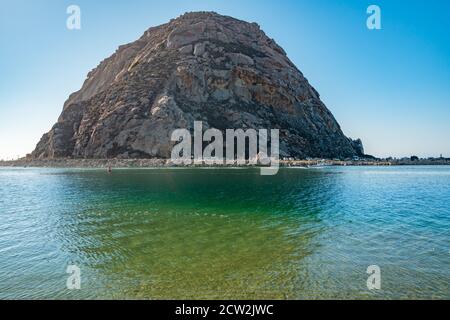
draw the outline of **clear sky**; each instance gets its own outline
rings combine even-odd
[[[287,1],[241,0],[173,0],[155,1],[147,0],[73,1],[55,0],[0,0],[0,159],[13,158],[31,152],[43,133],[48,131],[56,121],[69,94],[80,88],[88,72],[113,53],[119,45],[136,40],[149,27],[161,24],[187,11],[213,11],[252,22],[258,22],[266,33],[277,41],[321,95],[322,99],[335,116],[348,137],[362,138],[367,153],[379,156],[450,156],[450,0],[345,0],[297,0]],[[76,3],[81,9],[81,30],[67,30],[66,25],[66,7]],[[375,4],[381,8],[382,30],[370,30],[366,28],[367,6]]]

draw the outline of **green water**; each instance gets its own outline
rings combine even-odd
[[[258,169],[176,169],[116,170],[110,175],[103,170],[61,169],[0,169],[0,298],[79,299],[98,298],[141,299],[241,299],[320,299],[327,298],[350,299],[402,299],[417,298],[450,299],[450,167],[346,167],[319,169],[282,169],[277,176],[260,176]],[[67,266],[73,264],[81,268],[81,290],[66,289]],[[366,283],[368,276],[366,270],[369,265],[378,265],[381,269],[381,290],[368,290]]]

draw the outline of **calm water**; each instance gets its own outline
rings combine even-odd
[[[60,298],[64,299],[83,298],[155,299],[192,298],[264,298],[289,299],[356,298],[360,299],[385,298],[450,298],[450,167],[340,167],[321,169],[284,169],[275,177],[260,176],[258,169],[173,169],[115,170],[111,176],[103,170],[59,169],[0,169],[0,298]],[[366,285],[368,265],[378,265],[381,269],[381,291],[369,291]],[[67,268],[71,263],[81,268],[81,290],[66,290]]]

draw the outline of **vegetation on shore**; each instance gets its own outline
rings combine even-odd
[[[173,164],[170,159],[120,159],[116,158],[112,159],[73,159],[65,158],[43,159],[31,159],[23,158],[18,160],[6,161],[0,161],[0,167],[50,167],[63,168],[67,167],[78,168],[133,168],[172,167],[181,166]],[[343,160],[317,159],[298,160],[292,159],[284,159],[280,160],[280,166],[285,167],[299,166],[303,167],[326,166],[379,166],[402,165],[450,165],[450,158],[437,158],[419,159],[411,157],[412,158],[394,159],[379,159],[375,158]],[[190,167],[205,167],[218,166],[220,165],[194,164],[192,165],[180,165]],[[222,165],[232,167],[239,165]]]

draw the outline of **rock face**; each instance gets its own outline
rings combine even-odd
[[[267,37],[256,23],[249,23],[210,12],[186,13],[164,25],[151,28],[137,41],[120,47],[112,56],[102,61],[98,67],[91,71],[81,89],[69,97],[57,122],[50,131],[43,136],[32,154],[32,158],[137,158],[170,157],[173,144],[169,139],[173,130],[179,128],[193,129],[194,121],[203,121],[204,129],[213,127],[221,130],[242,128],[267,129],[280,129],[280,156],[338,158],[364,154],[361,140],[353,141],[345,136],[331,113],[321,101],[318,94],[275,41]]]

